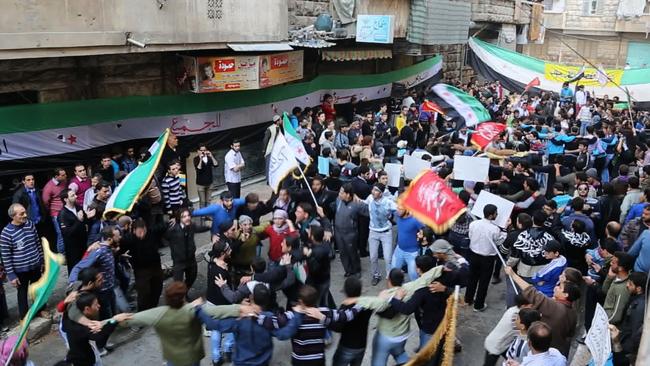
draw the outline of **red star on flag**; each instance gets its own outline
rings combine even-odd
[[[71,144],[75,144],[77,139],[77,137],[71,134],[68,138],[68,142]]]

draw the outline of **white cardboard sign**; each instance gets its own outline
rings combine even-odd
[[[483,211],[484,207],[488,204],[494,204],[497,208],[497,217],[494,222],[500,227],[505,229],[507,225],[507,222],[514,207],[514,203],[501,197],[486,191],[482,189],[473,207],[471,213],[477,217],[484,218]]]
[[[431,163],[427,161],[408,155],[404,155],[403,160],[404,158],[404,174],[405,178],[411,180],[415,178],[421,172],[426,169],[431,169]]]
[[[490,161],[488,158],[457,155],[454,156],[453,178],[459,180],[478,182],[484,182],[487,180],[488,176]]]
[[[400,185],[401,172],[402,166],[401,164],[392,163],[389,163],[385,164],[384,169],[388,175],[388,186],[393,187],[399,187]]]
[[[604,366],[611,352],[611,346],[609,326],[609,322],[608,317],[603,307],[597,303],[591,327],[585,339],[585,343],[590,350],[595,366]]]

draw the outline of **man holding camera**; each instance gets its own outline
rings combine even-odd
[[[196,171],[196,183],[200,204],[200,208],[206,207],[209,204],[211,195],[211,186],[213,182],[213,168],[218,166],[218,162],[207,148],[205,144],[201,144],[199,148],[197,156],[193,160]]]

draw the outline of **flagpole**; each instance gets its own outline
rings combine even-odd
[[[310,193],[313,200],[317,208],[320,207],[312,190],[308,181],[307,180],[305,175],[301,167],[300,166],[300,162],[296,161],[299,163],[297,165],[302,177],[304,180]]]
[[[503,257],[494,243],[490,241],[490,243],[495,250],[499,259],[504,267],[508,266],[507,265]],[[517,287],[513,279],[509,275],[507,276],[513,286],[513,289],[516,295],[518,295],[519,294],[519,290],[518,292]]]

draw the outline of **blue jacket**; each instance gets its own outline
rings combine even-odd
[[[633,205],[628,212],[628,213],[625,219],[624,224],[626,224],[631,220],[642,216],[643,211],[648,204],[647,202],[642,202]]]
[[[559,277],[567,266],[567,260],[563,255],[553,260],[538,271],[532,279],[533,284],[536,289],[548,297],[553,297],[554,288],[559,280]]]
[[[296,130],[297,130],[299,126],[299,122],[297,116],[296,116],[292,114],[292,115],[289,116],[289,119],[291,124],[295,131]]]
[[[193,211],[192,216],[212,216],[211,234],[218,234],[220,225],[224,222],[228,220],[236,220],[236,215],[237,209],[245,204],[245,198],[238,198],[233,200],[233,204],[231,209],[227,210],[221,203],[217,204],[213,204],[204,208]]]
[[[224,333],[234,333],[235,339],[235,347],[233,364],[237,366],[249,366],[268,365],[271,359],[273,352],[273,345],[272,336],[280,340],[285,340],[290,338],[295,334],[302,322],[302,314],[296,313],[284,327],[270,331],[258,324],[255,318],[250,317],[239,319],[231,318],[216,320],[211,317],[198,307],[196,310],[196,315],[205,325],[208,330],[217,330]],[[267,316],[274,316],[269,312],[262,312]]]
[[[640,237],[639,237],[628,251],[627,253],[637,258],[636,259],[634,267],[634,271],[647,273],[650,272],[650,230],[644,230]]]

